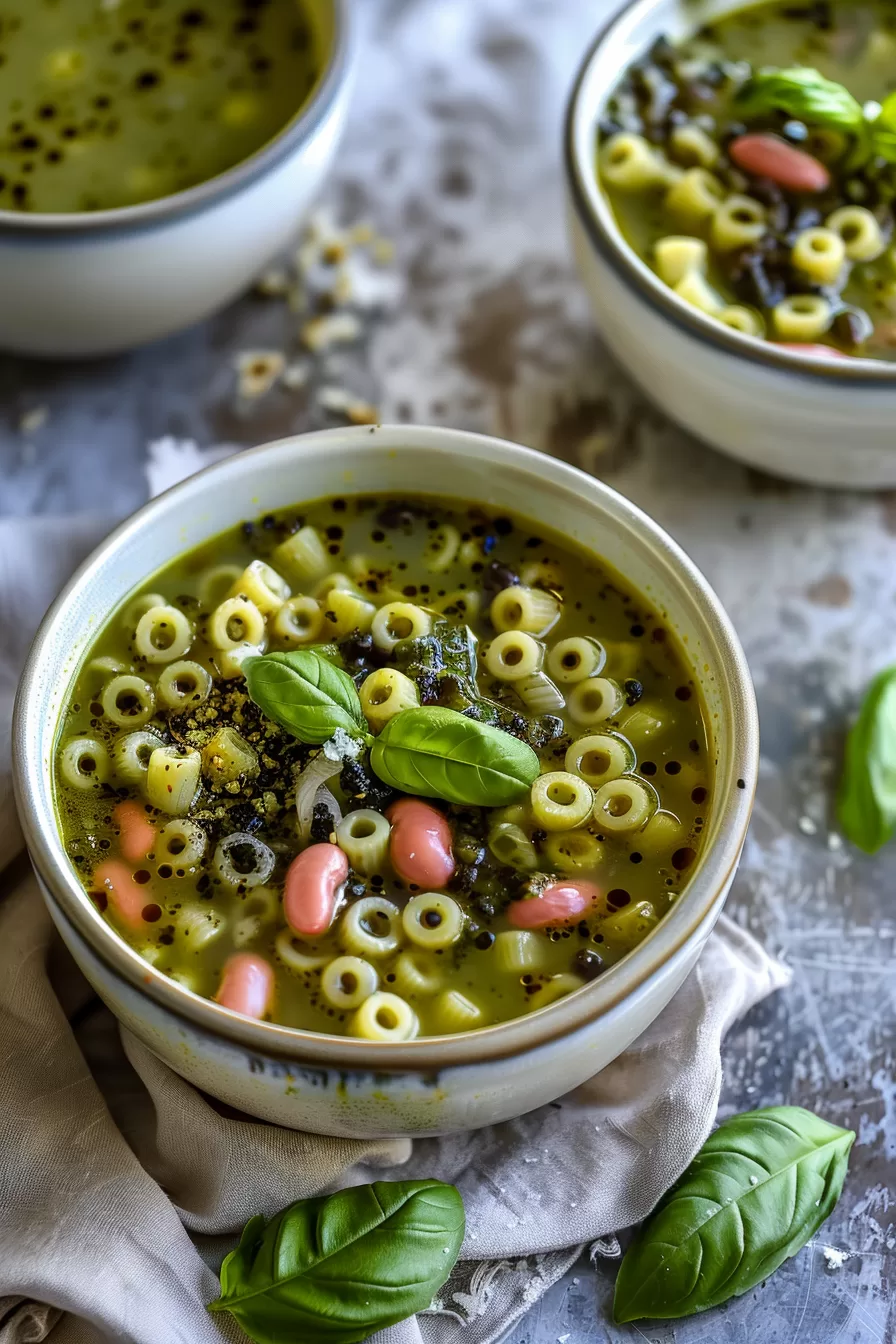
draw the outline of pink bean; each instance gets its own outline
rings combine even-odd
[[[820,344],[807,344],[775,342],[778,348],[785,349],[795,353],[806,355],[816,358],[849,359],[849,355],[837,348]]]
[[[136,801],[124,801],[113,809],[112,817],[119,830],[119,848],[124,858],[134,863],[146,857],[153,849],[156,835],[155,828],[148,818],[144,807]]]
[[[394,869],[404,881],[426,889],[438,890],[446,885],[455,870],[455,862],[452,851],[452,831],[444,815],[430,805],[416,799],[404,798],[393,804],[386,814],[392,825],[390,841],[390,855]]]
[[[506,909],[507,918],[514,927],[523,929],[538,928],[553,924],[569,922],[578,918],[601,900],[602,892],[593,884],[586,881],[574,881],[558,880],[547,885],[538,896],[512,902]]]
[[[218,1004],[249,1017],[262,1018],[269,1011],[273,997],[275,980],[273,968],[263,957],[250,953],[240,953],[229,958],[224,967],[220,984],[215,998]]]
[[[744,171],[754,176],[767,178],[789,190],[797,192],[816,193],[826,190],[830,184],[830,174],[825,165],[811,155],[794,147],[776,135],[765,133],[753,133],[737,137],[729,147],[730,158]]]
[[[319,935],[329,928],[333,918],[338,888],[346,880],[349,870],[348,858],[339,847],[330,843],[317,843],[304,850],[291,863],[286,875],[283,900],[286,920],[295,933],[305,936]]]
[[[147,888],[135,882],[134,873],[125,863],[117,860],[106,860],[100,864],[94,872],[92,880],[92,894],[97,905],[104,910],[108,904],[117,920],[134,930],[143,929],[161,916],[161,907],[153,901]]]

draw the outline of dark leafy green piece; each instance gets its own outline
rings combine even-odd
[[[426,706],[408,709],[390,719],[371,748],[370,765],[381,780],[404,793],[437,798],[460,805],[505,806],[523,797],[540,771],[538,756],[529,746],[509,734],[450,709]]]
[[[627,1251],[621,1265],[615,1289],[614,1314],[617,1322],[685,1317],[713,1307],[750,1290],[801,1249],[831,1213],[841,1193],[854,1133],[833,1125],[799,1107],[773,1107],[732,1117],[715,1130],[674,1187],[663,1197]]]
[[[817,70],[807,67],[794,67],[785,69],[766,68],[759,71],[741,87],[735,99],[737,114],[746,120],[773,111],[780,111],[814,126],[831,128],[854,134],[861,130],[865,122],[863,107],[843,85],[826,79]]]
[[[541,751],[564,735],[565,727],[562,719],[555,715],[545,714],[534,716],[523,714],[514,705],[479,696],[468,713],[480,722],[502,730],[520,738],[536,751]]]
[[[412,639],[403,640],[396,645],[394,652],[396,663],[405,673],[415,680],[426,674],[436,675],[449,674],[475,683],[477,668],[477,638],[467,625],[453,624],[444,619],[436,619],[429,634]]]
[[[477,667],[477,639],[466,625],[454,625],[444,620],[435,620],[430,635],[400,642],[394,652],[398,666],[422,688],[433,688],[429,702],[436,698],[440,706],[456,710],[477,721],[510,733],[536,750],[542,750],[564,733],[563,719],[550,715],[531,716],[521,712],[518,699],[513,695],[514,704],[502,704],[481,695],[476,681]]]
[[[265,1224],[264,1217],[253,1218],[245,1227],[238,1248],[225,1259],[221,1271],[221,1297],[210,1305],[209,1311],[230,1311],[256,1344],[358,1344],[374,1333],[427,1308],[454,1266],[463,1241],[465,1222],[463,1203],[456,1188],[433,1179],[403,1182],[379,1182],[292,1204]]]
[[[311,651],[318,657],[323,659],[344,670],[344,657],[338,643],[334,642],[325,644],[316,644]]]
[[[354,737],[366,737],[367,726],[354,683],[345,672],[310,649],[250,657],[243,663],[249,696],[269,718],[307,744],[324,744],[339,728]]]
[[[896,833],[896,666],[880,673],[872,683],[863,702],[858,719],[848,736],[838,802],[839,823],[846,837],[859,848],[868,853],[875,853]]]

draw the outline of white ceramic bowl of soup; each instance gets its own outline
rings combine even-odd
[[[565,127],[565,167],[569,227],[575,258],[606,343],[638,383],[671,417],[701,439],[740,460],[778,475],[821,485],[863,489],[896,486],[896,441],[892,432],[896,410],[896,363],[862,359],[817,359],[744,336],[698,311],[670,291],[625,240],[596,177],[597,124],[624,71],[642,57],[660,35],[677,42],[719,16],[749,7],[740,0],[633,0],[604,28],[585,57],[570,97]]]
[[[662,1010],[693,966],[722,908],[746,835],[758,765],[758,730],[753,690],[742,650],[718,599],[692,563],[655,523],[604,484],[562,463],[507,442],[446,428],[385,427],[340,429],[286,439],[225,460],[153,500],[115,531],[84,564],[48,613],[35,640],[19,693],[13,729],[17,799],[30,853],[53,919],[81,970],[123,1024],[171,1067],[200,1088],[247,1112],[294,1128],[345,1136],[442,1133],[499,1122],[548,1102],[586,1080],[623,1051]],[[592,548],[646,596],[678,636],[703,693],[714,768],[713,807],[693,875],[678,902],[636,949],[589,985],[528,1016],[474,1032],[391,1043],[312,1033],[239,1016],[159,973],[126,944],[93,906],[66,854],[54,816],[53,764],[57,728],[77,667],[100,625],[128,592],[171,559],[245,519],[292,501],[353,493],[398,496],[415,492],[456,496],[518,514]]]
[[[348,110],[354,50],[350,0],[320,0],[313,10],[318,45],[324,56],[320,78],[308,101],[280,133],[263,148],[228,171],[177,194],[130,207],[79,213],[55,214],[0,212],[0,349],[41,356],[59,357],[110,354],[160,338],[210,315],[245,290],[264,266],[294,237],[334,158]]]

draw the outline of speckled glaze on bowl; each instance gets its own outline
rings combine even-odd
[[[182,192],[130,207],[70,214],[22,213],[0,209],[0,350],[50,357],[78,357],[114,353],[159,338],[206,317],[244,291],[264,266],[293,239],[335,156],[349,106],[355,49],[351,0],[316,0],[312,10],[325,60],[320,80],[308,101],[282,131],[257,152],[223,173]]]
[[[743,461],[778,475],[827,486],[864,489],[896,486],[896,363],[863,359],[818,360],[733,332],[686,303],[665,286],[625,240],[597,180],[595,163],[596,129],[607,101],[624,70],[641,57],[661,34],[677,41],[728,12],[745,8],[744,0],[631,0],[598,36],[585,57],[570,96],[565,127],[565,168],[569,230],[576,262],[607,345],[644,389],[671,417],[706,442]]]
[[[19,690],[13,730],[17,801],[29,848],[51,915],[84,974],[123,1024],[176,1071],[206,1091],[251,1114],[288,1126],[341,1136],[433,1134],[481,1126],[525,1113],[576,1086],[616,1057],[661,1012],[694,963],[724,903],[745,838],[757,773],[758,735],[754,695],[742,651],[718,600],[694,566],[656,524],[602,483],[562,463],[507,442],[448,429],[382,426],[333,430],[288,439],[235,456],[191,478],[142,508],[93,553],[51,608],[37,635]],[[458,496],[520,513],[591,547],[649,597],[680,637],[705,694],[715,763],[714,805],[697,870],[678,903],[641,945],[592,984],[524,1018],[464,1035],[420,1039],[398,1045],[323,1035],[244,1018],[194,994],[148,965],[122,941],[90,902],[65,854],[54,819],[52,765],[57,726],[76,668],[106,615],[136,585],[174,556],[246,518],[292,502],[340,493],[416,492]]]

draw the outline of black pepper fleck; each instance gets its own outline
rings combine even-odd
[[[624,682],[624,688],[627,705],[633,706],[639,702],[643,697],[644,692],[642,683],[634,679],[629,679]]]

